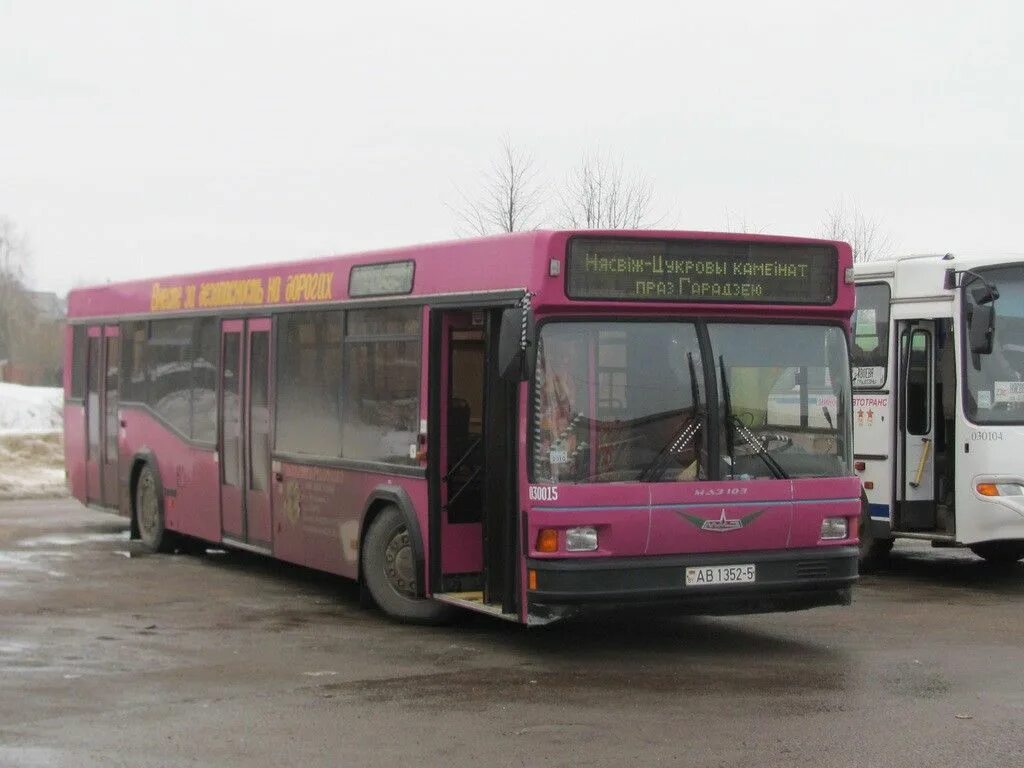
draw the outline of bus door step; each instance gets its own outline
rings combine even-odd
[[[515,622],[520,620],[518,615],[503,612],[500,606],[484,603],[482,591],[474,591],[470,592],[454,592],[433,594],[433,599],[449,604],[465,608],[499,618]]]

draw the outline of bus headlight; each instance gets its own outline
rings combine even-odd
[[[598,534],[596,528],[592,527],[580,527],[576,528],[571,528],[566,530],[566,551],[595,551],[598,547]]]
[[[1024,495],[1024,487],[1015,483],[979,483],[976,487],[978,493],[983,496],[995,497],[996,496],[1020,496]]]
[[[829,517],[823,519],[821,527],[820,539],[844,539],[848,537],[848,520],[844,517]]]

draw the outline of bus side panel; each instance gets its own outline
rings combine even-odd
[[[358,577],[360,536],[363,522],[362,515],[371,494],[380,486],[402,490],[408,496],[417,517],[424,555],[427,551],[427,485],[424,479],[399,477],[370,472],[275,462],[274,473],[280,472],[281,481],[274,480],[272,514],[274,557],[353,579]]]
[[[65,465],[69,490],[73,497],[84,503],[86,499],[86,484],[85,409],[81,403],[65,402],[63,412]]]
[[[141,453],[148,453],[156,457],[156,463],[164,493],[165,524],[168,529],[213,542],[221,540],[219,500],[218,469],[213,448],[202,448],[185,441],[148,412],[142,409],[126,408],[120,412],[125,423],[122,456],[127,461]]]

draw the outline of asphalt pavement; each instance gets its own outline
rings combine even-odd
[[[62,766],[658,766],[1012,766],[1024,765],[1024,566],[997,569],[966,551],[898,543],[889,570],[861,579],[851,607],[749,617],[697,618],[645,614],[594,616],[531,630],[477,615],[442,628],[404,627],[361,605],[351,582],[239,552],[148,556],[128,538],[126,521],[66,499],[0,502],[0,766]]]

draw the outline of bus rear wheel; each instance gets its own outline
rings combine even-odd
[[[438,624],[450,619],[453,612],[450,606],[423,597],[419,569],[409,530],[400,511],[395,506],[387,506],[373,519],[365,536],[361,553],[363,578],[373,600],[389,616],[403,622],[422,624]]]
[[[1002,542],[991,542],[972,546],[970,550],[990,563],[998,565],[1010,565],[1024,558],[1024,543],[1004,541]]]
[[[173,551],[173,534],[166,530],[159,482],[156,472],[150,464],[145,464],[140,471],[136,484],[135,505],[136,525],[142,544],[152,553]]]

